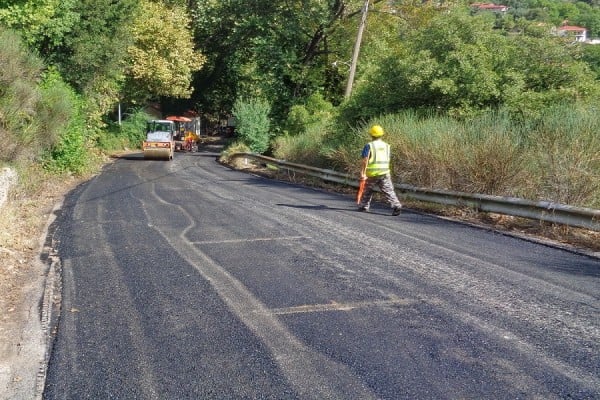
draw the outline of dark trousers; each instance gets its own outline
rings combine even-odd
[[[359,208],[369,209],[375,187],[377,186],[383,194],[386,200],[389,204],[391,208],[397,208],[402,206],[395,192],[390,174],[387,174],[379,176],[373,177],[368,177],[362,197],[359,204]]]

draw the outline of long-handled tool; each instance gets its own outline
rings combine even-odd
[[[359,187],[358,189],[356,201],[359,205],[365,188],[366,183],[366,179],[361,179],[359,183]]]

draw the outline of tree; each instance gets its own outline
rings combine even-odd
[[[126,49],[130,42],[129,22],[138,4],[138,0],[6,0],[0,11],[0,20],[19,30],[30,47],[36,49],[49,65],[55,65],[63,79],[80,93],[87,103],[86,112],[92,125],[101,124],[101,119],[118,101],[124,74]]]
[[[240,0],[224,1],[195,1],[192,7],[196,41],[207,58],[207,66],[197,77],[195,83],[197,96],[194,100],[204,105],[203,110],[211,103],[215,112],[227,112],[238,96],[256,96],[273,99],[272,114],[279,120],[285,117],[290,106],[317,91],[322,91],[336,81],[332,76],[330,43],[328,39],[338,26],[349,4],[360,3],[360,1],[322,0],[275,2],[268,0],[259,0],[251,2]]]
[[[359,84],[354,97],[344,107],[343,114],[346,118],[354,121],[406,109],[432,108],[456,115],[469,115],[482,110],[507,106],[516,111],[536,112],[551,104],[564,101],[579,101],[592,98],[597,94],[598,87],[586,64],[579,60],[579,49],[548,33],[536,36],[520,35],[506,35],[501,31],[493,29],[494,19],[484,16],[470,17],[459,9],[447,14],[438,14],[426,26],[403,33],[403,46],[383,60],[379,67],[368,73]]]
[[[147,0],[141,0],[139,11],[136,15],[132,24],[131,30],[134,40],[134,44],[128,47],[129,63],[127,74],[129,79],[126,92],[129,97],[135,100],[141,101],[162,96],[180,98],[189,98],[192,91],[190,85],[193,73],[199,70],[205,61],[203,56],[194,50],[193,38],[189,28],[190,21],[184,8],[175,5],[168,7],[161,3]]]
[[[596,79],[600,81],[600,46],[595,45],[593,46],[585,46],[584,51],[583,60],[590,66],[591,70],[595,73]]]
[[[74,6],[77,0],[31,0],[27,1],[9,0],[5,0],[0,8],[0,20],[3,24],[20,32],[25,42],[30,46],[39,50],[42,56],[47,56],[49,48],[60,45],[63,41],[67,33],[73,29],[79,20],[79,14],[74,11]]]

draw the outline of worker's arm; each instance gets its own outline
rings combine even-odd
[[[361,170],[360,179],[363,180],[367,178],[366,173],[369,157],[365,157],[362,159],[361,166]]]

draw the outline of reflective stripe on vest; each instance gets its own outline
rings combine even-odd
[[[370,149],[370,153],[366,171],[366,175],[369,177],[384,175],[390,172],[390,166],[389,168],[390,158],[390,146],[386,143],[380,140],[376,140],[369,143]]]

